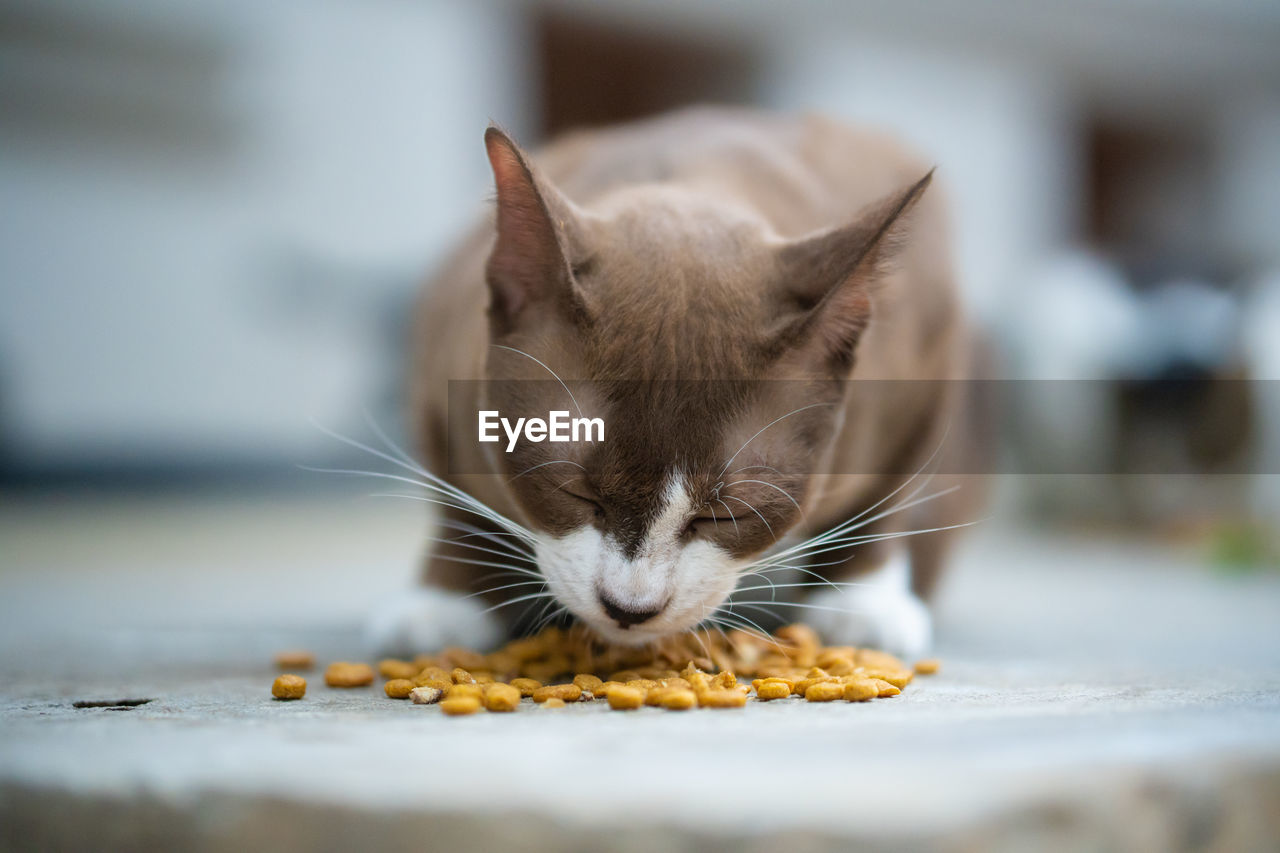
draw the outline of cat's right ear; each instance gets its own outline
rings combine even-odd
[[[496,241],[488,262],[486,275],[491,295],[490,318],[493,330],[501,336],[534,322],[549,310],[567,312],[569,316],[579,316],[586,310],[570,271],[569,246],[573,236],[575,214],[571,203],[537,174],[522,151],[511,138],[497,127],[490,125],[485,134],[485,143],[496,186]]]

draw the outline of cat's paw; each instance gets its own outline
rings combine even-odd
[[[927,607],[908,590],[880,585],[842,587],[838,590],[824,590],[812,596],[809,602],[823,609],[809,611],[808,621],[828,644],[878,648],[908,660],[921,657],[928,652],[932,642],[932,619]]]
[[[502,631],[497,619],[486,611],[480,599],[433,587],[421,587],[400,593],[377,609],[367,627],[366,644],[374,655],[411,657],[416,654],[434,652],[448,646],[457,646],[480,650],[492,649],[502,638]]]

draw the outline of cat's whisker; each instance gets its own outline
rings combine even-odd
[[[487,614],[493,611],[515,604],[527,601],[542,599],[554,599],[554,596],[549,591],[540,591],[540,592],[521,595],[490,607],[483,611],[482,614]]]
[[[477,591],[464,596],[464,598],[470,598],[482,596],[508,589],[533,585],[546,585],[546,580],[536,580],[532,581],[526,581],[508,584]]]
[[[418,480],[400,479],[418,486],[431,489],[447,495],[459,503],[468,504],[475,514],[488,517],[503,527],[527,533],[522,526],[496,512],[469,494],[432,473],[406,456],[402,460],[359,441],[340,434],[323,426],[313,419],[312,424],[323,433],[350,446],[361,450],[427,479],[429,483]],[[368,476],[380,476],[391,478],[396,476],[377,472],[337,469],[327,471],[333,473],[362,474]],[[307,469],[325,472],[327,469]]]
[[[579,417],[583,417],[583,413],[576,399],[564,381],[560,378],[558,374],[542,361],[530,354],[519,349],[505,345],[499,344],[490,344],[494,347],[516,353],[532,360],[552,375],[566,392],[573,403],[578,413]]]
[[[769,607],[791,607],[802,609],[843,613],[859,612],[851,608],[845,608],[811,604],[806,602],[794,602],[782,601],[770,602],[753,601],[749,602],[738,602],[739,606],[762,610],[770,613]]]
[[[775,586],[773,581],[765,576],[766,575],[756,572],[747,572],[740,575],[740,579],[751,576],[757,577],[772,586]],[[736,593],[739,589],[735,588],[734,592]],[[776,590],[775,593],[772,597],[776,598]]]
[[[870,585],[864,582],[798,582],[778,584],[771,586],[760,585],[739,588],[734,591],[734,595],[751,591],[769,590],[795,588],[827,587],[829,583],[839,587],[864,587]],[[729,602],[736,602],[731,596]],[[770,601],[777,601],[776,597]]]
[[[778,491],[794,505],[803,519],[804,515],[803,510],[793,496],[780,487],[773,483],[756,479],[742,479],[734,480],[726,485],[733,485],[739,483],[755,483],[769,487]]]
[[[473,543],[461,542],[451,537],[444,537],[426,536],[426,541],[442,544],[461,547],[509,559],[514,559],[536,565],[536,561],[532,557],[514,555],[508,552],[484,547]]]
[[[822,543],[831,546],[807,552],[804,556],[815,556],[825,553],[845,550],[859,544],[863,545],[913,536],[964,528],[981,523],[987,519],[979,519],[974,521],[942,526],[905,531],[891,532],[879,534],[869,534],[844,538],[833,543]]]
[[[773,467],[765,465],[749,465],[740,467],[732,471],[728,472],[725,476],[732,476],[743,471],[757,469],[772,471],[780,476],[785,477],[784,473]]]
[[[782,646],[765,629],[753,620],[742,614],[730,611],[727,615],[748,625],[751,628],[743,627],[741,624],[733,626],[759,639],[766,640],[781,652],[783,651]],[[722,619],[726,614],[721,614]]]
[[[362,407],[362,416],[366,424],[389,451],[415,469],[421,470],[422,466],[407,451],[395,444],[372,416],[367,407]]]
[[[756,508],[746,501],[733,495],[726,495],[725,497],[739,502],[747,506],[765,525],[775,542],[777,542],[777,537],[772,528],[764,517]]]
[[[886,513],[874,518],[864,518],[908,487],[933,463],[944,445],[950,429],[948,424],[933,451],[914,474],[883,497],[857,515],[821,534],[773,556],[784,556],[802,551],[808,546],[817,543],[821,544],[827,540],[859,528],[889,514],[907,509],[919,504],[910,502],[932,481],[932,473],[896,506]],[[920,502],[931,500],[952,490],[945,490]]]
[[[736,537],[740,539],[740,532],[738,524],[735,517],[733,515],[732,511],[724,501],[717,497],[716,500],[719,503],[725,508],[729,518],[733,523]]]
[[[762,433],[779,422],[787,418],[806,410],[819,407],[830,407],[835,404],[830,403],[814,403],[800,407],[789,412],[771,422],[757,432],[746,441],[728,460],[717,475],[717,477],[721,477],[741,452]]]
[[[582,470],[586,470],[584,466],[576,462],[569,460],[560,459],[543,462],[525,469],[525,470],[507,480],[508,485],[518,479],[535,470],[549,465],[562,464],[567,464],[572,465]]]
[[[529,569],[513,565],[474,558],[435,553],[433,559],[437,558],[459,563],[499,569],[514,573],[520,573],[541,577],[541,575]]]

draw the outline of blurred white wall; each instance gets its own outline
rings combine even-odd
[[[491,115],[519,132],[530,124],[523,25],[500,4],[364,0],[180,3],[155,1],[106,4],[40,2],[11,13],[35,20],[35,35],[5,46],[6,93],[52,104],[54,119],[39,111],[5,119],[0,134],[0,248],[4,310],[0,312],[0,396],[4,430],[27,464],[237,457],[304,459],[308,442],[324,441],[306,422],[312,416],[338,427],[355,423],[370,394],[388,381],[377,300],[404,296],[454,235],[475,216],[488,189],[481,137]],[[131,109],[177,126],[135,133],[83,107],[103,101],[127,125]],[[200,53],[199,73],[188,73],[183,51]]]
[[[1062,5],[1040,0],[777,2],[766,0],[546,0],[272,0],[114,0],[11,0],[0,9],[0,170],[0,441],[32,466],[237,457],[297,461],[328,445],[307,419],[358,432],[360,413],[396,391],[394,326],[421,275],[480,210],[490,188],[479,137],[491,117],[530,140],[539,128],[537,48],[532,18],[542,7],[645,31],[734,41],[759,57],[757,103],[783,109],[816,109],[891,129],[936,161],[954,202],[960,276],[977,315],[994,329],[1017,321],[1016,308],[1080,240],[1085,202],[1085,131],[1097,111],[1137,122],[1172,119],[1206,128],[1212,143],[1214,237],[1262,276],[1280,267],[1280,6],[1272,0],[1121,0]]]

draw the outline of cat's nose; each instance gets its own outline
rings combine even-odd
[[[601,593],[598,598],[607,615],[617,623],[620,628],[626,629],[633,625],[640,624],[658,615],[663,610],[661,606],[653,609],[643,610],[628,609],[619,605]]]

